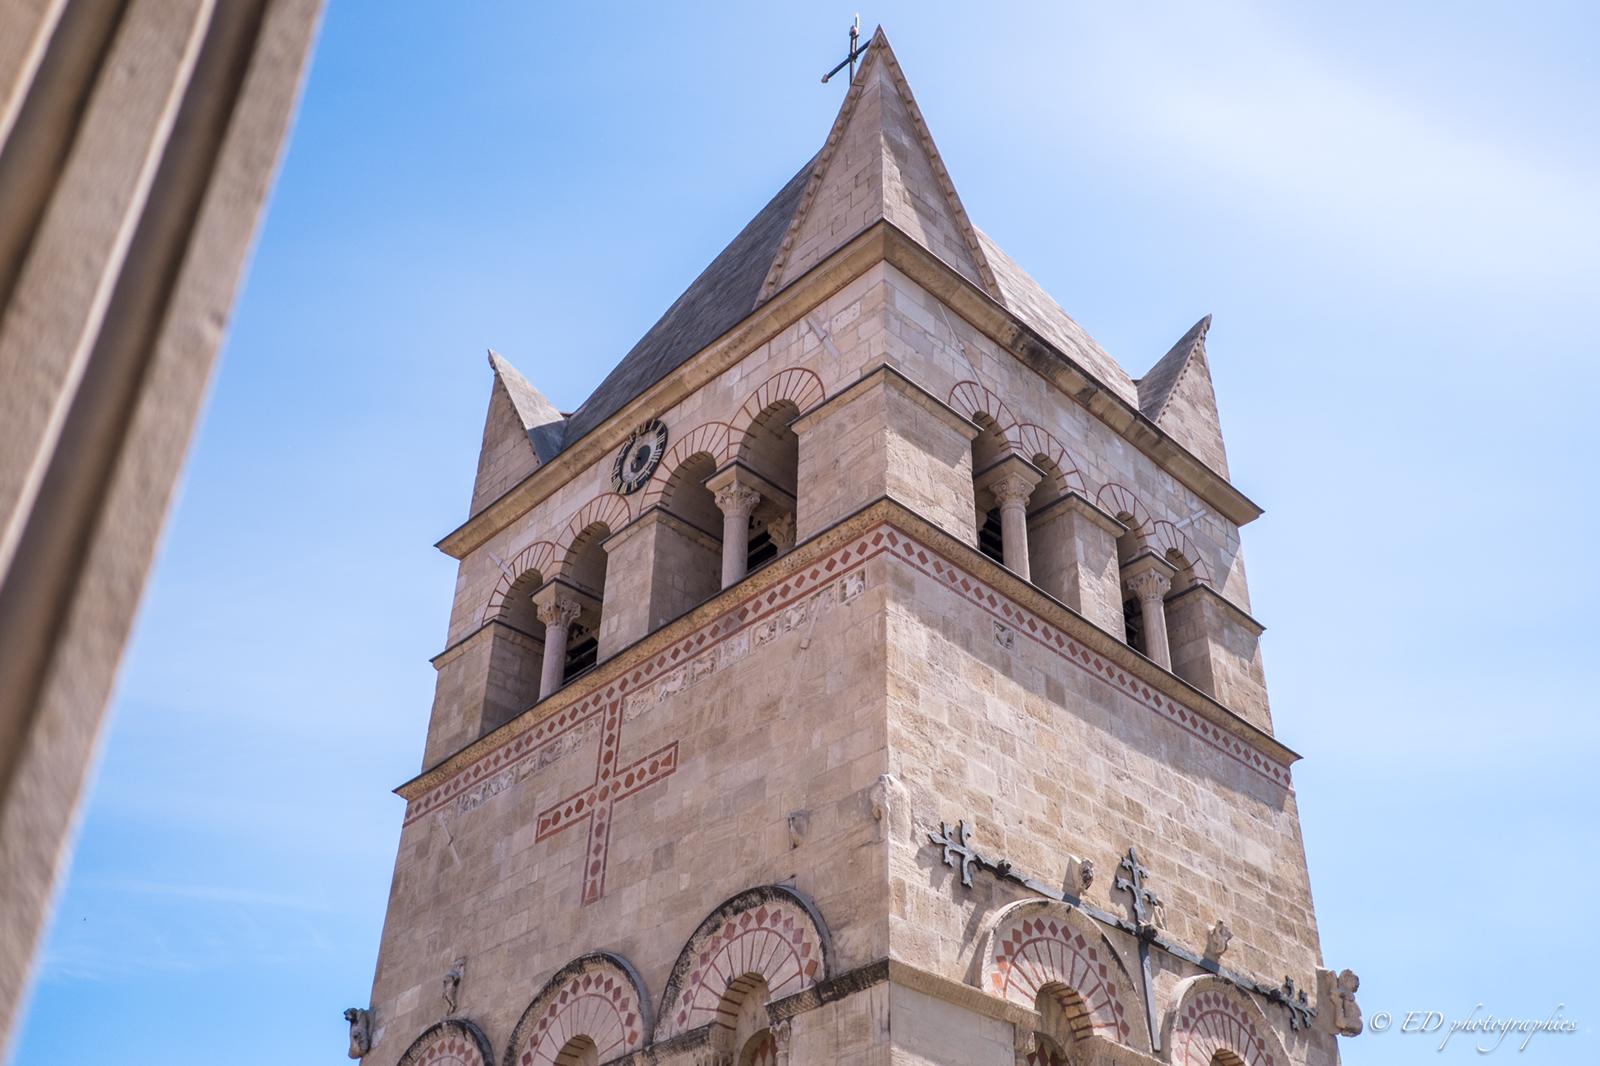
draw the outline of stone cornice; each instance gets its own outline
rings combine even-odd
[[[1095,415],[1235,525],[1243,526],[1263,514],[1262,509],[1141,413],[983,291],[906,234],[886,222],[889,231],[885,249],[887,261],[942,301],[970,324]]]
[[[892,387],[931,414],[973,439],[980,431],[977,424],[964,416],[895,366],[888,362],[863,369],[858,379],[789,422],[789,427],[799,434],[815,423],[822,414],[845,404],[877,387]]]
[[[895,559],[914,561],[918,545],[943,561],[946,576],[980,584],[1004,599],[987,598],[985,609],[1038,640],[1034,618],[1063,635],[1081,650],[1072,661],[1284,788],[1290,788],[1288,767],[1300,757],[1273,737],[1181,679],[1148,660],[1076,612],[891,499],[883,498],[828,528],[730,588],[622,650],[558,692],[396,789],[409,802],[407,821],[434,807],[418,803],[433,792],[430,802],[444,803],[517,761],[546,734],[575,726],[597,712],[600,704],[665,675],[736,630],[815,591],[871,556],[853,543],[873,529],[897,530],[904,546]],[[854,553],[851,559],[839,559],[840,552]]]
[[[436,548],[459,560],[575,477],[614,451],[639,423],[666,410],[704,386],[755,349],[801,319],[810,310],[884,259],[888,225],[881,223],[862,232],[756,310],[752,314],[661,381],[650,387],[595,429],[573,443],[436,543]]]
[[[1266,627],[1232,601],[1223,596],[1213,588],[1200,582],[1194,582],[1186,588],[1167,597],[1166,602],[1170,604],[1187,597],[1203,598],[1215,603],[1238,624],[1257,636],[1265,632]]]
[[[600,543],[608,553],[629,538],[656,524],[663,524],[688,539],[715,553],[720,553],[721,542],[717,535],[688,521],[659,505],[652,505],[644,510],[634,519]]]
[[[1076,490],[1071,490],[1050,503],[1028,513],[1029,523],[1053,519],[1059,514],[1069,512],[1082,515],[1085,519],[1114,537],[1120,537],[1128,531],[1128,527]]]
[[[462,558],[617,447],[640,421],[672,406],[705,385],[878,262],[888,262],[944,302],[961,317],[1095,415],[1235,525],[1243,526],[1263,514],[1262,509],[1216,472],[974,284],[887,220],[877,221],[754,310],[749,317],[619,410],[614,416],[555,456],[435,544],[452,558]]]

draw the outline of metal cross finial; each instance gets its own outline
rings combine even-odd
[[[866,50],[867,45],[859,45],[860,17],[856,14],[849,32],[849,50],[846,58],[839,63],[820,79],[824,85],[828,83],[833,76],[843,69],[848,66],[852,83],[856,72],[856,63],[858,59]]]
[[[1128,872],[1128,877],[1118,877],[1115,882],[1115,890],[1129,892],[1136,922],[1141,927],[1148,926],[1154,916],[1154,909],[1163,905],[1157,895],[1145,886],[1144,880],[1149,871],[1138,862],[1135,848],[1130,846],[1126,855],[1119,864],[1119,868]]]

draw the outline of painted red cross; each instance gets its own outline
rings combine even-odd
[[[675,741],[623,768],[617,766],[621,719],[621,705],[619,701],[608,704],[603,712],[595,780],[591,785],[544,811],[538,816],[536,841],[542,841],[582,821],[589,823],[581,900],[584,905],[597,901],[603,892],[613,808],[616,802],[676,772],[678,745]]]

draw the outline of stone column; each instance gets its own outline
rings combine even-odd
[[[553,590],[546,595],[543,589],[536,599],[539,619],[545,625],[545,634],[539,696],[542,700],[554,694],[562,685],[570,628],[581,612],[581,604],[577,599]]]
[[[1138,598],[1143,622],[1147,657],[1164,668],[1171,670],[1171,660],[1164,608],[1164,597],[1171,587],[1174,568],[1154,555],[1144,554],[1137,557],[1123,568],[1124,586]]]
[[[1003,556],[1005,565],[1024,580],[1031,580],[1026,514],[1027,503],[1034,486],[1019,474],[1008,474],[990,486],[991,491],[1000,509],[1003,541]]]
[[[1027,527],[1027,504],[1035,488],[1043,478],[1043,472],[1017,455],[1008,455],[975,474],[975,499],[979,508],[990,498],[1000,508],[1001,516],[1004,565],[1025,580],[1032,580]]]
[[[751,515],[763,497],[764,480],[748,469],[737,464],[732,464],[717,471],[704,482],[723,514],[722,565],[722,587],[726,588],[736,583],[746,575],[748,563],[749,526]]]

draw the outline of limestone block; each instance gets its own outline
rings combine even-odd
[[[1259,643],[1264,627],[1207,585],[1195,584],[1167,598],[1166,609],[1174,672],[1257,726],[1271,732],[1271,720]]]
[[[1116,540],[1127,528],[1075,491],[1031,514],[1028,522],[1033,582],[1120,640],[1125,637]]]
[[[605,594],[600,627],[599,654],[603,660],[716,593],[720,587],[721,547],[717,537],[657,506],[603,542],[608,558]]]
[[[882,365],[793,422],[800,446],[797,539],[802,541],[881,497],[890,496],[968,544],[977,544],[970,444],[978,428],[894,368]]]

